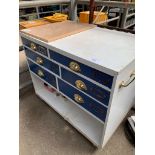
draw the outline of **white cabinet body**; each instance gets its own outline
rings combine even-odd
[[[98,28],[94,28],[89,30],[73,35],[48,43],[42,41],[25,34],[21,32],[30,71],[36,94],[48,104],[95,145],[102,149],[122,121],[134,103],[134,61],[134,36],[133,34]],[[47,86],[55,89],[57,93],[51,92],[44,86]],[[55,96],[59,92],[61,96]],[[30,45],[35,44],[35,47]],[[64,99],[61,95],[62,95],[66,98]]]

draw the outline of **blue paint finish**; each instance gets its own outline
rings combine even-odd
[[[37,57],[41,58],[43,60],[43,64],[39,64],[42,66],[43,66],[56,74],[59,75],[59,66],[56,64],[41,56],[34,52],[29,50],[30,49],[25,48],[26,56],[35,61],[36,61]]]
[[[31,43],[34,43],[36,46],[36,51],[46,56],[48,56],[47,52],[47,48],[44,47],[36,43],[25,38],[21,37],[23,44],[30,48],[31,48]]]
[[[63,79],[75,86],[76,86],[75,84],[76,80],[80,80],[84,82],[87,88],[87,90],[82,90],[86,93],[93,97],[101,102],[106,105],[108,105],[110,96],[110,92],[96,85],[73,73],[63,68],[61,68],[62,79]]]
[[[58,80],[59,90],[67,96],[76,102],[74,99],[74,94],[78,94],[83,98],[84,102],[84,103],[81,104],[77,103],[78,104],[90,112],[104,122],[106,117],[107,112],[107,108],[103,106],[97,102],[85,95],[71,86],[70,86],[66,83],[59,79]]]
[[[113,80],[113,76],[111,76],[95,69],[87,66],[83,64],[73,60],[67,57],[55,52],[51,50],[49,50],[50,54],[50,58],[68,67],[69,67],[69,63],[73,61],[78,63],[80,66],[81,70],[80,74],[85,75],[85,76],[90,78],[103,85],[108,86],[106,87],[111,88],[112,86]]]
[[[44,77],[40,77],[43,79],[56,88],[57,88],[56,85],[56,77],[43,69],[29,60],[28,59],[29,66],[31,71],[38,75],[37,72],[38,74],[38,70],[40,70],[44,73]]]

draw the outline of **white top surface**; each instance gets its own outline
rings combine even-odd
[[[104,67],[112,70],[116,72],[120,72],[122,70],[134,60],[134,46],[135,41],[134,34],[127,33],[123,32],[119,32],[114,30],[110,30],[96,27],[96,28],[91,29],[77,34],[66,37],[62,39],[57,40],[50,43],[49,44],[59,49],[72,55],[74,55],[87,60],[91,62]]]

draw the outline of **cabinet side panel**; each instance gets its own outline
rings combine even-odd
[[[128,67],[121,72],[121,74],[119,74],[116,80],[116,85],[114,91],[114,93],[111,105],[110,106],[109,115],[107,121],[106,127],[105,127],[103,143],[102,147],[104,147],[104,146],[112,135],[123,120],[132,106],[133,106],[134,102],[135,94],[135,85],[134,80],[129,86],[125,87],[119,88],[120,83],[123,81],[125,81],[125,82],[129,80],[131,74],[134,70],[135,66],[133,61]]]

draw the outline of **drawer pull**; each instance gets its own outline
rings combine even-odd
[[[85,103],[84,102],[83,98],[79,95],[78,94],[74,94],[74,100],[77,102],[83,104],[81,103]]]
[[[126,82],[122,81],[120,85],[119,84],[119,88],[126,87],[130,85],[135,79],[135,72],[131,73],[129,80]]]
[[[31,42],[30,47],[32,50],[36,50],[37,48],[35,44],[33,42],[32,44]]]
[[[75,62],[70,62],[69,66],[71,70],[78,72],[82,71],[81,70],[79,64],[78,64]]]
[[[38,70],[37,74],[41,77],[44,77],[44,75],[43,71],[39,70]]]
[[[36,63],[39,64],[43,64],[43,59],[39,57],[36,58]]]
[[[80,80],[76,80],[75,84],[78,89],[83,90],[87,90],[87,88],[85,84],[85,83]]]

